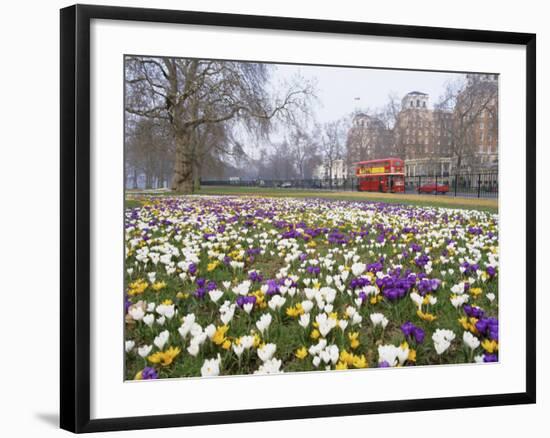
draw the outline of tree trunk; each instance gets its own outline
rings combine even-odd
[[[196,192],[200,190],[201,186],[201,179],[200,181],[201,173],[201,167],[200,163],[196,162],[195,163],[193,171],[193,180],[194,178],[193,186],[193,190]]]
[[[189,132],[176,133],[176,145],[175,156],[174,171],[172,181],[172,190],[180,194],[189,194],[193,193],[193,167],[192,160],[187,150],[189,146]]]

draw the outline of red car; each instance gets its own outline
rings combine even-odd
[[[419,186],[417,189],[418,193],[440,193],[444,194],[448,192],[449,188],[448,184],[441,184],[429,183]]]

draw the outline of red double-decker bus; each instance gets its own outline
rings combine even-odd
[[[404,176],[404,163],[402,159],[396,158],[385,158],[383,159],[371,160],[354,163],[356,167],[356,176],[358,179],[358,191],[371,191],[396,193],[405,191]]]

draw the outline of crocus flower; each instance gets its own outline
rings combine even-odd
[[[200,371],[202,377],[218,376],[220,373],[221,356],[218,354],[216,358],[212,359],[206,359],[203,364]]]
[[[474,350],[478,347],[479,347],[480,343],[479,339],[472,334],[471,332],[467,331],[466,330],[463,334],[463,340],[466,346],[472,350]]]

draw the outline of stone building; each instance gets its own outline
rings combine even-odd
[[[393,131],[387,127],[385,123],[378,117],[362,113],[357,113],[353,118],[351,127],[348,133],[347,142],[347,160],[349,164],[359,161],[369,160],[391,155],[394,147],[394,142]]]
[[[481,171],[493,171],[498,170],[498,93],[494,93],[487,97],[486,93],[493,91],[490,87],[496,87],[498,82],[498,75],[490,74],[468,74],[467,77],[468,84],[463,94],[469,93],[470,89],[474,89],[474,96],[473,103],[480,108],[476,112],[470,139],[471,147],[465,157],[462,167],[468,170]],[[460,99],[457,106],[460,107]]]
[[[332,162],[332,166],[327,162],[319,165],[315,168],[312,175],[314,179],[318,179],[327,180],[331,178],[331,175],[333,180],[339,180],[344,179],[348,177],[348,167],[344,159],[337,159]]]
[[[348,163],[392,156],[402,157],[405,161],[405,171],[407,176],[445,176],[458,172],[495,172],[498,168],[498,94],[493,93],[490,101],[483,100],[486,92],[497,85],[497,75],[467,75],[467,84],[463,91],[458,95],[456,107],[451,109],[432,108],[429,95],[419,91],[412,91],[405,95],[401,102],[401,107],[392,130],[380,118],[360,113],[355,115],[348,136]],[[466,132],[459,139],[460,127]],[[456,147],[457,141],[462,143],[460,150]],[[470,105],[465,109],[466,104]]]

